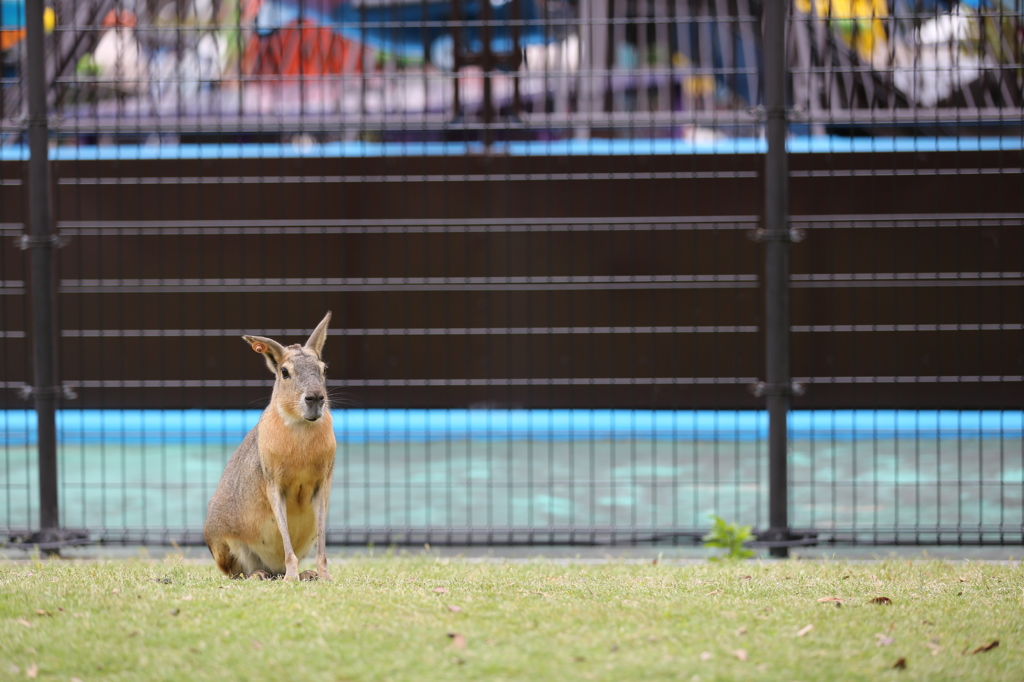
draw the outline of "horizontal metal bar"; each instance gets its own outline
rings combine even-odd
[[[811,533],[831,533],[838,534],[869,533],[882,534],[886,533],[973,534],[1024,533],[1024,524],[1000,523],[951,524],[938,522],[934,523],[908,523],[873,523],[868,527],[853,525],[825,525],[817,526],[812,529],[806,528],[794,529],[794,533],[804,534]]]
[[[688,486],[711,486],[725,483],[751,489],[761,485],[754,481],[738,481],[731,479],[717,481],[686,478],[685,483],[673,482],[670,477],[666,480],[653,480],[640,477],[633,479],[604,480],[582,479],[553,479],[539,478],[535,476],[532,480],[511,480],[496,478],[488,478],[489,485],[518,489],[538,488],[549,485],[599,486],[607,488],[622,487],[639,483],[646,486],[659,487]],[[427,481],[416,481],[392,478],[386,481],[350,480],[346,483],[335,485],[335,490],[341,489],[356,490],[397,488],[406,489],[429,489],[437,486],[437,482]],[[195,483],[188,481],[169,483],[144,483],[140,481],[119,481],[115,484],[117,488],[133,488],[139,490],[172,490],[195,489]],[[81,482],[69,481],[61,484],[64,489],[87,490],[102,490],[110,487],[110,483],[96,482]],[[396,437],[401,436],[401,431],[395,431]],[[216,483],[211,483],[208,487],[213,488]],[[906,487],[914,487],[909,482]]]
[[[1022,124],[1022,112],[1020,108],[1007,107],[1003,108],[986,108],[876,109],[839,109],[803,111],[802,115],[810,122],[826,124],[918,124],[941,123],[1004,122]],[[757,113],[747,109],[721,111],[695,111],[615,112],[611,113],[570,112],[551,114],[525,114],[522,119],[538,127],[547,124],[597,126],[606,123],[618,126],[641,123],[647,120],[683,124],[692,122],[714,125],[732,120],[746,124],[758,123]],[[638,69],[633,72],[614,71],[609,75],[620,76],[626,73],[634,73],[638,76],[646,75],[646,71]],[[827,69],[822,72],[834,77],[848,71],[839,69]],[[701,75],[675,69],[670,75],[682,76]],[[575,78],[595,77],[590,71],[571,74]],[[709,75],[726,76],[721,71],[709,71]],[[1016,69],[1020,66],[1008,65],[1008,70]],[[948,72],[948,68],[936,71]],[[866,73],[875,72],[869,68]]]
[[[755,325],[677,325],[673,326],[514,327],[386,328],[364,328],[330,329],[329,336],[444,336],[479,335],[548,335],[571,334],[670,334],[693,333],[755,333],[759,328]],[[68,338],[161,338],[241,336],[247,334],[257,334],[271,336],[295,336],[308,335],[312,329],[170,329],[69,329],[60,331],[62,336]],[[908,332],[1011,331],[1024,330],[1024,324],[1016,323],[982,324],[970,323],[930,324],[793,325],[790,330],[795,333]],[[23,338],[26,332],[0,332],[0,336],[11,338]]]
[[[381,220],[259,220],[78,221],[59,221],[58,226],[62,233],[77,236],[166,236],[197,235],[214,237],[222,235],[249,234],[431,234],[510,233],[691,231],[745,229],[757,224],[758,216],[692,216],[688,217],[632,217],[556,218]]]
[[[333,546],[366,546],[369,542],[379,546],[467,545],[516,546],[546,544],[586,546],[611,546],[653,543],[699,542],[707,532],[707,527],[679,526],[628,527],[573,525],[541,526],[482,526],[440,525],[431,527],[394,525],[338,527],[328,531],[327,540]],[[817,538],[817,544],[920,545],[954,545],[993,546],[1017,545],[1024,541],[1024,527],[1011,525],[958,527],[948,526],[928,527],[909,526],[903,527],[836,529],[792,529],[791,535]],[[92,541],[108,544],[151,544],[189,546],[205,545],[201,526],[175,528],[105,527],[89,532]],[[0,529],[5,535],[24,536],[28,531],[17,529]]]
[[[689,488],[728,485],[749,490],[768,486],[764,481],[739,479],[730,476],[720,479],[680,478],[671,476],[624,476],[613,479],[567,478],[543,478],[539,472],[524,480],[513,480],[495,477],[488,478],[489,485],[513,489],[536,489],[551,485],[564,486],[613,488],[640,485],[651,488]],[[169,482],[148,482],[133,480],[120,480],[112,486],[109,482],[64,480],[61,484],[64,489],[93,490],[132,488],[138,490],[195,490],[196,484],[191,481]],[[956,479],[932,481],[894,482],[881,479],[871,484],[893,490],[959,487],[1010,488],[1021,485],[1015,482],[973,479],[966,481]],[[393,477],[387,480],[350,479],[344,483],[335,483],[335,489],[357,490],[374,489],[400,489],[405,490],[436,489],[437,482]],[[863,488],[864,481],[796,481],[791,484],[806,489],[819,488]],[[704,439],[688,436],[674,439],[677,443],[684,442],[689,443]],[[727,438],[716,441],[723,445],[737,446],[738,441]],[[537,430],[536,435],[553,444],[547,431]],[[6,485],[7,489],[19,488],[28,490],[30,483]],[[340,446],[350,450],[358,450],[364,443]],[[397,440],[404,436],[403,430],[397,429],[391,432]],[[453,440],[463,440],[468,438],[458,434]],[[359,435],[359,430],[346,430],[350,434]],[[217,483],[211,481],[207,486],[212,490]],[[116,438],[117,431],[109,431],[110,436]],[[607,440],[603,435],[592,440]],[[223,438],[218,432],[217,439]],[[580,431],[581,436],[587,431]]]
[[[642,377],[628,378],[539,378],[479,378],[415,379],[404,378],[388,379],[328,379],[328,385],[336,387],[455,387],[518,386],[620,386],[643,385],[744,385],[752,383],[757,379],[745,377],[687,377],[653,378]],[[69,387],[77,389],[172,388],[241,388],[273,386],[274,380],[218,380],[214,379],[194,380],[169,379],[165,380],[69,380],[65,381]],[[21,382],[1,382],[4,388],[19,388],[25,384]]]
[[[853,332],[926,332],[993,331],[1017,331],[1024,330],[1024,324],[1017,323],[1003,324],[979,324],[970,323],[966,324],[871,324],[849,325],[792,325],[791,331],[797,333],[807,333],[836,332],[840,333]]]
[[[823,229],[838,229],[861,228],[879,229],[898,228],[980,226],[1019,226],[1024,223],[1024,213],[966,213],[932,214],[864,214],[820,215],[792,216],[791,226],[818,230]],[[819,177],[822,173],[814,172],[813,177]]]
[[[229,185],[292,184],[394,183],[423,182],[427,183],[480,182],[514,182],[624,180],[749,179],[758,177],[758,171],[719,171],[632,172],[628,173],[581,172],[573,173],[462,174],[455,172],[447,174],[402,174],[386,175],[276,176],[271,174],[260,176],[231,176],[97,177],[59,178],[57,184],[61,186],[94,186]],[[1016,167],[988,168],[947,169],[941,168],[866,170],[791,171],[791,177],[825,178],[856,177],[909,177],[987,175],[1014,175],[1024,173],[1024,169]]]
[[[382,132],[441,132],[495,130],[539,130],[555,128],[584,128],[629,130],[638,127],[674,128],[680,126],[696,126],[712,128],[747,128],[759,124],[756,115],[744,109],[728,111],[666,111],[603,113],[582,112],[559,114],[521,114],[517,121],[507,120],[489,124],[470,121],[455,121],[452,116],[409,111],[391,114],[320,114],[297,115],[239,114],[171,117],[146,115],[96,116],[69,117],[55,120],[51,128],[57,134],[105,133],[127,135],[154,134],[172,135],[189,134],[283,134],[316,133],[332,135],[359,131]],[[661,74],[639,71],[614,73],[616,79],[633,76],[637,80],[701,75],[667,71]],[[0,122],[0,131],[18,132],[27,126],[20,121]],[[577,80],[580,74],[568,72],[562,78]],[[304,79],[318,85],[324,82],[321,77]],[[287,83],[297,85],[299,78],[289,77]],[[262,77],[253,87],[268,85]],[[341,87],[341,78],[328,83]],[[554,81],[559,75],[548,74],[548,79]],[[543,76],[531,75],[520,78],[524,80]],[[353,85],[359,86],[359,79],[352,78]],[[597,74],[586,74],[591,78],[597,78]],[[709,69],[707,75],[716,73]]]
[[[1009,166],[994,168],[931,168],[925,167],[909,168],[844,169],[810,170],[790,170],[790,177],[822,179],[827,178],[872,177],[915,177],[993,175],[1016,175],[1024,173],[1024,168]],[[881,152],[888,155],[894,152]]]
[[[818,385],[833,384],[938,384],[948,383],[952,384],[963,383],[1016,383],[1024,380],[1024,375],[963,375],[925,376],[849,376],[795,377],[795,382]]]
[[[235,278],[213,279],[75,279],[60,280],[59,292],[66,294],[97,293],[195,293],[224,292],[255,293],[298,291],[309,292],[420,291],[468,291],[591,290],[748,288],[758,287],[756,275],[684,275],[572,277],[507,277],[431,278],[327,278],[315,279],[293,278],[241,279]]]
[[[328,330],[329,336],[390,336],[394,337],[415,336],[511,335],[605,334],[671,334],[694,333],[751,333],[759,331],[757,326],[692,326],[680,325],[676,326],[649,326],[541,327],[481,327],[421,328],[337,328]],[[80,329],[61,330],[61,336],[67,338],[160,338],[241,336],[248,334],[257,334],[267,336],[301,336],[310,334],[313,330],[303,329],[151,329]],[[11,333],[24,335],[24,331]]]
[[[183,134],[240,133],[286,134],[302,132],[332,134],[351,130],[429,132],[433,131],[542,129],[554,127],[629,129],[638,126],[675,126],[688,125],[714,128],[759,126],[757,113],[747,109],[702,111],[594,112],[562,112],[546,114],[521,114],[519,122],[505,121],[489,124],[468,121],[456,122],[448,115],[423,112],[402,112],[397,114],[325,113],[278,115],[269,114],[183,115],[179,117],[144,115],[99,116],[91,115],[57,117],[50,125],[55,133]],[[804,112],[806,122],[833,125],[914,125],[992,123],[1020,123],[1023,116],[1020,108],[982,108],[910,109],[856,109]],[[613,78],[680,78],[707,75],[756,75],[756,70],[674,69],[661,67],[654,69],[547,72],[548,81]],[[27,122],[20,119],[0,120],[0,131],[17,132],[27,128]],[[423,82],[425,75],[396,74],[383,80]],[[331,84],[340,84],[347,80],[357,84],[362,81],[361,75],[328,79]],[[252,82],[253,88],[272,83],[272,79],[262,77]],[[455,81],[453,74],[425,78],[443,81]],[[320,76],[308,76],[300,80],[322,83],[326,80]],[[521,80],[544,78],[544,73],[519,76]],[[832,69],[826,72],[832,75],[853,71]],[[289,76],[285,81],[298,83],[301,78]]]
[[[498,170],[489,174],[462,174],[455,172],[444,174],[404,174],[398,171],[393,175],[344,175],[277,176],[270,174],[262,176],[222,176],[204,177],[196,176],[128,177],[91,177],[59,178],[57,184],[61,186],[111,186],[186,185],[199,184],[211,186],[281,184],[315,184],[319,185],[353,183],[362,186],[367,183],[406,183],[419,182],[442,183],[465,182],[537,182],[570,181],[630,180],[730,179],[755,178],[759,175],[756,171],[711,171],[631,172],[615,173],[582,171],[578,173],[503,173]]]
[[[941,272],[939,273],[836,273],[792,274],[790,278],[793,288],[855,288],[948,287],[1024,286],[1024,272],[973,272],[969,273]]]
[[[330,329],[329,336],[434,336],[501,335],[652,334],[755,333],[760,329],[755,325],[676,325],[672,326],[632,326],[528,327],[370,328]],[[211,338],[257,334],[268,336],[299,336],[311,334],[311,329],[146,329],[61,329],[61,336],[67,338],[173,338],[190,337]],[[1024,330],[1024,324],[931,324],[793,325],[790,330],[795,333],[914,332],[1017,331]],[[0,332],[0,338],[25,338],[25,331]]]
[[[22,295],[26,294],[25,282],[20,280],[0,280],[0,295]]]
[[[22,331],[6,331],[0,330],[0,338],[26,338],[26,332]]]
[[[755,377],[654,377],[506,378],[458,378],[436,379],[406,378],[384,379],[328,379],[328,386],[373,388],[426,387],[432,388],[457,387],[517,386],[583,386],[718,385],[747,386],[758,382]],[[131,379],[81,380],[67,379],[65,383],[72,389],[130,389],[200,388],[207,389],[272,387],[274,380],[218,379],[189,380],[173,379]],[[824,385],[831,384],[958,384],[981,383],[1018,383],[1024,379],[1021,375],[952,375],[948,376],[877,376],[795,377],[795,381],[804,384]],[[27,385],[23,382],[0,381],[0,388],[19,389]]]

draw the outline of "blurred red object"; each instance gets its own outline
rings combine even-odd
[[[103,28],[116,28],[120,27],[135,28],[137,24],[136,16],[131,10],[115,10],[111,9],[106,15],[102,23]]]
[[[292,22],[267,36],[253,36],[247,44],[242,61],[242,71],[248,75],[320,75],[354,73],[361,73],[365,54],[369,53],[358,44],[334,33],[329,29],[307,20]]]

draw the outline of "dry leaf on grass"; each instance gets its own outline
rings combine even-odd
[[[707,661],[711,660],[712,656],[713,655],[709,652],[705,651],[699,655],[701,661]]]
[[[986,643],[978,647],[971,651],[971,654],[976,654],[989,651],[995,648],[999,645],[999,640],[997,639]]]
[[[112,594],[119,594],[120,592],[119,588],[113,588],[112,590]]]
[[[905,658],[900,658],[893,664],[892,668],[901,670],[906,669],[907,666]]]
[[[49,616],[53,615],[48,611],[43,609],[37,609],[36,608],[35,613],[40,616]]]
[[[448,612],[449,611],[455,613],[460,613],[463,609],[459,606],[449,604],[451,605],[447,605]]]
[[[734,654],[738,660],[742,661],[746,661],[748,657],[747,652],[743,649],[737,649]]]
[[[257,640],[253,639],[251,643],[253,649],[258,651],[263,649],[263,647],[262,643]]]
[[[839,597],[831,596],[827,596],[818,599],[817,601],[821,603],[834,602],[841,602],[845,600]]]
[[[451,632],[446,635],[452,640],[452,644],[455,648],[464,649],[467,645],[467,641],[464,635],[460,633],[455,632]]]
[[[36,663],[32,663],[26,670],[26,676],[31,679],[37,678],[39,672],[39,668]]]
[[[891,599],[887,597],[882,596],[880,597],[871,598],[870,603],[874,604],[883,605],[891,605],[892,603]]]
[[[75,677],[71,677],[69,682],[84,682],[79,678]]]
[[[449,591],[450,592],[448,588],[442,586],[438,586],[433,589],[433,592],[439,594],[449,594]]]
[[[941,651],[942,647],[938,645],[935,641],[929,641],[924,644],[931,650],[931,654],[934,656],[938,655]]]
[[[813,624],[808,624],[799,630],[796,634],[797,637],[802,637],[808,634],[814,628]]]
[[[742,626],[736,630],[735,634],[738,636],[743,635],[747,633],[747,628]]]
[[[16,620],[16,623],[23,626],[27,628],[29,628],[33,627],[32,623],[24,619],[20,618]]]
[[[886,635],[879,633],[878,632],[875,636],[877,640],[877,646],[888,646],[894,643],[894,639]]]
[[[719,594],[721,591],[717,589],[706,594],[705,596],[711,596],[717,594]]]
[[[194,599],[192,595],[186,595],[182,597],[183,602],[184,601],[190,601]]]
[[[179,615],[180,611],[180,609],[173,609],[170,611],[170,615],[175,616]]]

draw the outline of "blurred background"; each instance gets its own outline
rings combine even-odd
[[[31,182],[27,129],[46,118],[53,249],[59,523],[81,542],[200,544],[205,507],[227,459],[268,401],[273,378],[237,337],[246,332],[299,343],[329,308],[335,315],[326,351],[339,447],[330,525],[332,543],[535,544],[692,543],[708,530],[710,513],[765,530],[769,525],[765,241],[768,165],[764,2],[742,0],[50,0],[43,11],[46,117],[29,112],[25,3],[3,0],[0,125],[0,536],[17,546],[39,529],[38,425],[31,404],[34,362],[28,232]],[[1024,527],[1024,277],[1024,8],[1019,0],[793,0],[785,8],[785,189],[788,220],[792,405],[788,423],[788,523],[797,544],[1020,544]]]
[[[539,141],[589,139],[680,139],[700,143],[757,137],[758,106],[763,105],[761,3],[748,0],[507,0],[503,1],[396,0],[56,0],[46,6],[47,75],[57,143],[67,145],[129,143],[152,145],[222,142],[287,142],[301,145],[345,141]],[[1021,0],[915,0],[795,0],[789,8],[788,62],[794,135],[829,135],[1021,135]],[[3,115],[8,144],[17,144],[16,120],[26,114],[22,89],[24,0],[3,0]]]

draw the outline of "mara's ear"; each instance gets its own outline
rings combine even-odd
[[[331,318],[331,313],[329,310],[323,319],[314,330],[305,344],[305,348],[314,352],[319,359],[322,355],[322,350],[327,337],[328,326]]]
[[[278,367],[284,358],[285,350],[283,346],[274,340],[265,337],[248,335],[241,337],[251,346],[253,350],[264,355],[265,360],[269,369],[276,375]]]

